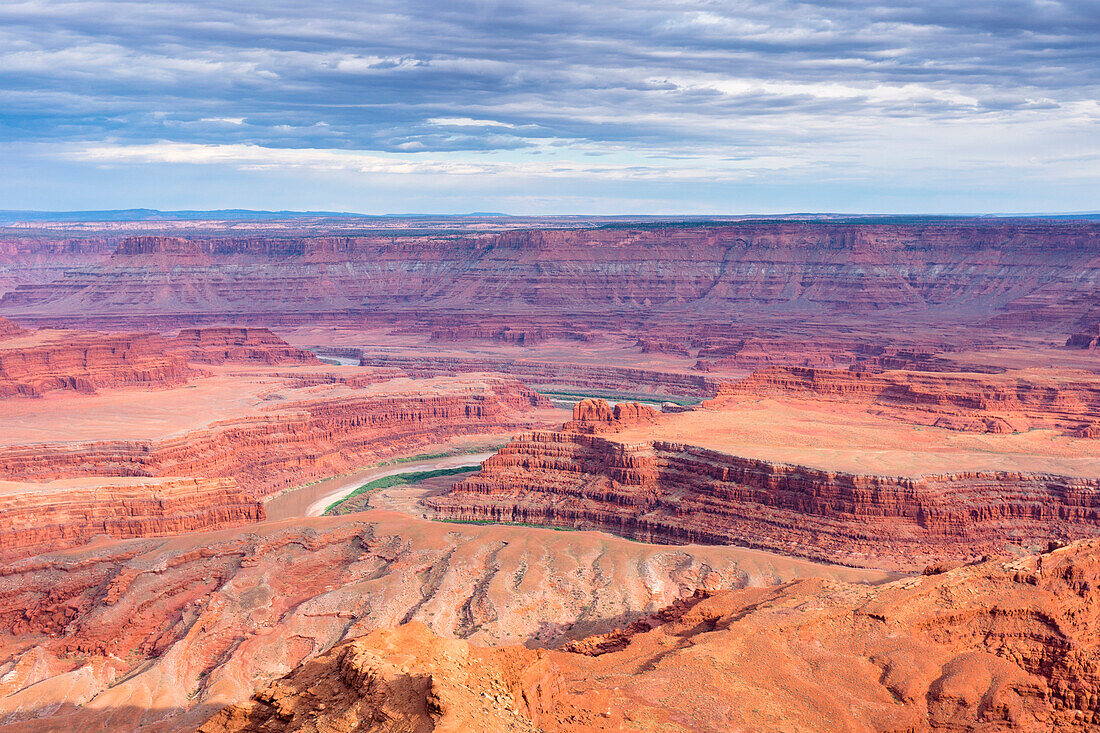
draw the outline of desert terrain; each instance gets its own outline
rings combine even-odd
[[[343,220],[337,218],[266,221],[23,222],[0,230],[0,731],[843,730],[1073,730],[1100,724],[1100,656],[1095,585],[1100,543],[1100,224],[1078,220],[927,218],[680,221],[569,219]]]

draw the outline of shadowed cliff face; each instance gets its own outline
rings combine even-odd
[[[1100,639],[1097,635],[1098,598],[1092,589],[1100,579],[1100,546],[1091,542],[1020,559],[998,559],[948,572],[870,587],[820,580],[795,581],[776,588],[754,588],[699,595],[620,630],[548,652],[520,648],[482,649],[440,638],[416,624],[376,632],[333,649],[259,692],[250,702],[222,710],[200,729],[205,733],[326,730],[334,733],[389,730],[393,720],[404,730],[460,730],[483,721],[495,731],[700,730],[868,731],[933,730],[1085,730],[1100,717]]]
[[[716,323],[762,316],[793,318],[824,314],[855,314],[885,322],[917,320],[976,324],[997,316],[1004,325],[1074,321],[1091,313],[1100,273],[1094,258],[1100,249],[1100,225],[1085,223],[995,222],[962,221],[951,223],[856,225],[787,222],[570,231],[524,231],[468,236],[447,236],[267,239],[261,237],[201,238],[137,237],[123,241],[107,262],[71,269],[50,285],[27,283],[0,298],[0,313],[38,319],[77,318],[129,324],[174,317],[182,321],[219,317],[289,322],[359,313],[419,314],[469,312],[555,316],[582,313],[677,320],[688,314]]]

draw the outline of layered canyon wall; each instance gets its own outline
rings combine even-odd
[[[910,421],[958,430],[997,433],[1019,432],[1035,428],[1053,428],[1084,437],[1100,435],[1100,380],[1091,374],[1032,374],[1021,372],[1000,375],[927,373],[910,371],[889,371],[880,373],[793,367],[770,367],[756,372],[746,379],[725,383],[720,388],[718,405],[724,397],[748,398],[781,396],[808,399],[872,404],[886,413],[901,416]]]
[[[448,494],[427,498],[424,503],[441,517],[465,521],[484,520],[601,529],[649,542],[734,544],[845,564],[917,570],[944,557],[965,558],[999,550],[1009,543],[1025,545],[1100,535],[1100,480],[1021,472],[965,472],[909,478],[852,474],[740,457],[681,443],[656,440],[630,444],[582,427],[593,424],[590,407],[577,405],[574,422],[557,432],[540,431],[522,435],[485,462],[480,473],[455,484]]]
[[[312,353],[287,344],[283,339],[265,328],[229,327],[208,327],[181,330],[178,335],[168,341],[168,349],[181,354],[189,361],[203,363],[221,364],[229,362],[259,363],[272,365],[283,364],[319,364],[317,357]]]
[[[156,477],[161,476],[209,476],[235,478],[250,496],[258,497],[318,477],[368,465],[383,457],[466,434],[500,431],[523,427],[532,408],[546,405],[546,400],[514,380],[495,378],[476,386],[451,387],[443,382],[433,385],[441,394],[358,396],[353,393],[272,406],[266,413],[223,421],[206,428],[163,439],[24,445],[0,447],[0,475],[13,480],[44,482],[59,479],[98,476]]]
[[[424,378],[445,375],[488,372],[509,374],[531,385],[582,387],[621,392],[645,392],[658,395],[708,397],[717,395],[721,381],[705,375],[608,365],[555,362],[526,359],[422,355],[408,356],[360,352],[360,365],[398,369],[412,376]]]
[[[787,322],[820,316],[860,314],[892,322],[981,324],[994,317],[1003,326],[1065,328],[1090,314],[1100,278],[1097,259],[1100,225],[1084,222],[958,220],[865,224],[778,221],[707,225],[664,225],[563,231],[537,230],[487,234],[343,237],[135,237],[123,241],[107,262],[68,268],[50,284],[27,283],[0,297],[0,313],[33,322],[54,323],[75,317],[86,323],[138,326],[216,320],[272,324],[390,316],[404,318],[435,314],[450,321],[461,313],[572,316],[606,314],[633,319],[682,322],[686,313],[713,324],[768,316]]]
[[[0,319],[0,398],[15,396],[37,397],[54,390],[70,390],[90,395],[100,389],[128,387],[156,388],[178,386],[203,373],[191,364],[241,363],[275,365],[282,364],[320,364],[315,355],[290,345],[267,329],[218,327],[184,330],[174,338],[152,333],[100,333],[85,331],[44,329],[32,333]]]
[[[159,387],[183,384],[197,373],[180,354],[170,352],[167,339],[155,334],[93,334],[85,332],[63,331],[36,334],[37,338],[11,339],[0,342],[0,398],[15,396],[39,396],[46,392],[65,389],[91,394],[98,389],[131,386]]]
[[[105,477],[80,480],[32,484],[0,481],[0,562],[10,562],[18,558],[85,544],[96,537],[119,539],[160,536],[254,523],[264,518],[262,502],[244,492],[234,479],[211,479],[179,478],[128,480],[124,478]]]

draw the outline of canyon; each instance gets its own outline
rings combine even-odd
[[[319,478],[366,466],[393,455],[472,434],[497,434],[543,421],[548,401],[518,382],[507,378],[412,380],[394,370],[344,369],[324,365],[310,352],[295,348],[265,329],[214,327],[184,330],[174,336],[146,333],[121,334],[49,329],[14,334],[0,341],[0,542],[0,562],[47,550],[82,544],[98,536],[121,538],[159,535],[248,524],[264,519],[263,499],[279,491]]]
[[[335,217],[264,221],[29,222],[0,228],[0,731],[583,730],[1075,730],[1097,724],[1093,589],[1100,546],[1100,365],[1097,359],[1100,224],[1084,220],[912,218],[701,221],[461,218],[352,221]],[[378,477],[442,470],[426,482],[360,491],[332,517],[324,509]]]
[[[608,436],[576,432],[568,425],[561,432],[536,432],[521,436],[483,463],[481,472],[456,484],[449,493],[425,500],[438,516],[458,520],[540,524],[601,529],[646,542],[732,544],[836,563],[916,572],[941,559],[968,559],[1002,549],[1006,542],[1028,546],[1054,539],[1072,539],[1100,535],[1100,480],[1048,474],[980,471],[924,475],[914,478],[844,473],[730,455],[692,445],[657,440],[625,443]]]

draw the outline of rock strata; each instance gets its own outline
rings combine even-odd
[[[994,319],[1004,327],[1042,327],[1065,335],[1067,327],[1095,310],[1095,292],[1100,279],[1096,258],[1100,226],[1087,222],[953,220],[881,223],[767,221],[699,225],[615,226],[564,231],[543,229],[460,235],[450,233],[345,237],[321,236],[277,237],[243,233],[236,236],[132,237],[122,240],[108,260],[75,259],[49,282],[39,276],[15,276],[16,288],[0,297],[0,311],[42,323],[78,318],[88,323],[145,328],[154,322],[310,323],[335,318],[349,323],[380,312],[400,319],[439,316],[443,335],[458,313],[563,317],[580,320],[591,314],[626,320],[653,319],[674,323],[689,319],[716,324],[772,316],[796,323],[807,315],[866,316],[903,323],[963,322],[976,326]],[[58,245],[31,238],[11,245],[32,259]],[[537,331],[517,333],[494,329],[490,336],[511,344],[540,338]]]
[[[183,330],[168,343],[172,351],[183,354],[188,361],[218,364],[229,362],[241,362],[271,364],[318,364],[318,359],[313,353],[291,346],[266,328],[228,327],[210,327]]]
[[[8,562],[16,558],[84,544],[98,535],[118,539],[159,536],[253,523],[264,518],[262,502],[246,494],[233,479],[208,479],[176,478],[132,480],[105,477],[37,484],[0,481],[0,562]]]
[[[0,340],[5,339],[24,334],[26,331],[11,321],[0,317]]]
[[[47,329],[29,333],[0,318],[0,397],[21,396],[37,397],[54,390],[69,390],[89,394],[101,389],[138,386],[152,388],[180,385],[202,372],[189,364],[251,363],[256,364],[319,364],[316,355],[291,346],[267,329],[221,327],[185,330],[172,339],[153,333],[100,333],[85,331]]]
[[[167,340],[155,334],[97,334],[86,332],[58,331],[37,333],[34,337],[10,339],[0,343],[0,397],[25,396],[36,397],[53,390],[71,390],[83,393],[92,393],[99,389],[131,386],[160,387],[183,384],[197,372],[186,363],[183,356],[169,352]]]
[[[882,412],[902,417],[907,421],[972,432],[1006,433],[1038,428],[1056,428],[1073,435],[1096,424],[1100,408],[1100,378],[1090,374],[1051,375],[1022,372],[999,374],[954,374],[902,371],[875,373],[839,370],[792,367],[768,367],[743,380],[722,384],[718,398],[780,396],[872,404]]]
[[[341,393],[290,402],[275,402],[258,414],[227,420],[177,436],[152,440],[120,440],[7,446],[0,448],[0,476],[39,483],[58,479],[109,475],[137,477],[190,476],[234,478],[250,496],[259,497],[308,480],[372,464],[383,457],[444,441],[454,436],[511,430],[524,427],[533,408],[547,405],[546,399],[515,381],[498,377],[473,385],[453,386],[438,382],[422,392],[388,395]]]
[[[530,384],[596,388],[616,392],[645,392],[659,395],[709,397],[716,396],[722,381],[706,375],[604,365],[553,362],[523,359],[435,356],[428,355],[402,356],[362,353],[360,365],[387,368],[397,368],[413,377],[424,377],[484,372],[508,374]]]
[[[799,577],[825,576],[880,583],[888,574],[824,566],[725,547],[655,547],[592,533],[428,523],[380,511],[350,517],[306,519],[169,538],[116,542],[9,563],[0,567],[0,656],[5,666],[0,681],[0,732],[31,733],[62,730],[192,731],[225,704],[243,703],[257,690],[346,640],[413,620],[446,637],[468,639],[480,647],[503,644],[552,645],[606,631],[658,610],[700,587],[715,591],[751,584],[772,585]],[[408,646],[404,663],[376,668],[397,687],[380,684],[378,692],[403,690],[400,667],[414,668],[414,646]],[[325,675],[322,688],[340,690],[341,679],[366,681],[348,658],[348,677]],[[432,659],[445,664],[446,644],[428,650]],[[392,711],[403,703],[387,699]]]
[[[426,506],[445,518],[530,523],[606,530],[628,537],[654,542],[735,544],[840,563],[917,571],[940,558],[966,558],[1003,549],[1008,543],[1025,545],[1100,535],[1100,480],[1055,475],[1003,471],[951,473],[910,478],[853,474],[741,457],[686,444],[655,440],[632,444],[576,428],[578,419],[556,432],[542,431],[524,434],[483,463],[481,472],[455,484],[448,493],[426,499]],[[575,417],[589,415],[594,409],[577,405]]]
[[[377,632],[334,649],[259,692],[250,702],[221,711],[200,728],[205,733],[247,733],[326,730],[335,733],[391,730],[395,720],[406,730],[458,730],[484,720],[496,730],[530,731],[655,730],[913,731],[926,730],[1088,730],[1100,722],[1100,639],[1096,631],[1100,605],[1091,589],[1100,581],[1100,546],[1093,541],[1019,559],[1003,558],[938,574],[868,588],[821,580],[800,580],[777,587],[727,591],[679,605],[640,625],[555,651],[537,651],[521,647],[482,649],[437,637],[416,624]]]

